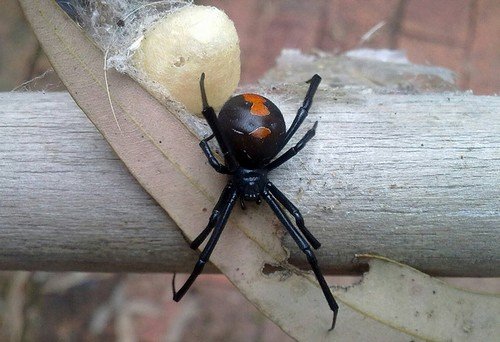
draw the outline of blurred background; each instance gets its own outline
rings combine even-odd
[[[215,6],[224,10],[234,22],[239,34],[242,54],[242,84],[256,82],[271,67],[283,48],[297,48],[307,52],[325,51],[338,54],[357,48],[387,48],[404,50],[412,63],[447,67],[455,72],[459,88],[480,95],[498,95],[500,87],[500,0],[318,0],[314,1],[282,0],[207,1],[194,3]],[[202,275],[182,303],[172,303],[171,298],[171,274],[113,274],[0,271],[0,341],[198,341],[285,341],[290,340],[283,332],[259,313],[220,275]],[[0,91],[6,92],[22,88],[23,83],[31,80],[29,90],[59,91],[64,89],[23,17],[17,0],[1,0],[0,23]],[[479,280],[462,280],[462,284],[490,291],[500,291],[498,283]]]

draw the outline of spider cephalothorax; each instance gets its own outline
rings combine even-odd
[[[203,106],[203,114],[214,134],[200,142],[200,146],[208,159],[210,165],[219,173],[228,174],[230,178],[210,216],[207,226],[191,244],[190,248],[197,249],[210,234],[211,235],[199,258],[190,277],[178,292],[174,291],[174,301],[180,301],[202,270],[211,255],[233,208],[238,198],[244,208],[244,201],[253,201],[260,203],[262,199],[266,201],[291,236],[305,255],[320,285],[324,295],[334,315],[331,329],[333,329],[336,321],[338,306],[321,272],[311,247],[316,249],[322,246],[305,226],[303,218],[299,211],[285,195],[267,179],[268,172],[279,166],[297,154],[315,134],[317,123],[300,139],[298,143],[280,156],[275,158],[296,132],[307,116],[315,93],[322,78],[315,74],[308,82],[310,85],[303,103],[289,129],[286,129],[282,113],[268,98],[255,94],[244,94],[233,97],[226,102],[217,117],[213,109],[208,104],[204,86],[204,74],[201,75],[200,84]],[[208,141],[215,137],[225,160],[225,164],[220,163],[208,145]],[[281,207],[282,206],[295,218],[296,228]]]

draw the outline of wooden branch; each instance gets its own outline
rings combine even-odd
[[[499,121],[497,112],[500,102],[497,97],[477,97],[463,94],[449,95],[351,95],[321,88],[306,126],[319,119],[318,134],[302,152],[271,175],[272,180],[301,208],[309,228],[324,245],[316,254],[327,272],[353,270],[352,258],[355,253],[376,253],[396,259],[437,275],[470,276],[498,276],[500,262],[499,239]],[[82,112],[66,93],[0,93],[0,269],[123,271],[190,271],[197,254],[191,251],[174,223],[141,188]],[[304,86],[285,86],[272,90],[272,96],[290,121],[303,96]],[[303,257],[287,236],[283,242],[291,252],[291,262],[305,267]],[[246,214],[258,216],[257,208],[251,207]]]
[[[0,97],[0,171],[0,269],[78,270],[101,271],[186,271],[190,261],[195,262],[196,253],[190,250],[176,225],[134,179],[103,138],[67,93],[2,93]]]

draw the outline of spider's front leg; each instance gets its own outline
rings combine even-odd
[[[304,220],[299,210],[275,185],[268,181],[267,187],[271,193],[294,217],[297,225],[301,232],[309,243],[314,249],[318,249],[322,245],[312,234],[305,226]]]
[[[179,291],[173,289],[174,293],[173,298],[176,302],[180,301],[202,271],[205,265],[208,261],[222,233],[237,198],[237,194],[235,189],[233,189],[228,197],[227,201],[221,210],[221,214],[216,223],[211,236],[200,256],[191,274]]]
[[[213,229],[220,218],[224,208],[227,204],[234,190],[232,183],[228,183],[222,192],[217,203],[213,209],[207,225],[205,229],[195,238],[190,245],[190,249],[196,250],[203,242],[208,236]]]
[[[319,267],[318,262],[310,246],[307,242],[283,211],[267,188],[266,188],[263,193],[264,198],[274,212],[275,214],[299,247],[306,256],[309,263],[315,275],[332,312],[333,312],[333,318],[330,330],[334,329],[339,308],[321,271]]]

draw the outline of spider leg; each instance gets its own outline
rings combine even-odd
[[[276,201],[266,188],[263,192],[263,196],[273,211],[292,237],[296,243],[306,256],[309,263],[318,281],[331,310],[333,311],[333,317],[331,329],[332,331],[335,326],[338,311],[338,306],[319,267],[317,260],[307,241],[301,236],[299,231],[293,225],[289,219],[281,209]]]
[[[246,205],[243,197],[240,197],[240,205],[242,210],[246,210]]]
[[[237,194],[235,189],[233,189],[229,196],[227,202],[222,209],[222,213],[217,222],[214,228],[211,236],[200,256],[191,274],[185,283],[179,291],[175,291],[175,287],[173,290],[173,300],[177,302],[180,301],[202,271],[217,243],[228,220],[229,216],[237,198]]]
[[[304,220],[299,210],[275,185],[268,181],[267,187],[271,193],[295,218],[296,224],[299,229],[309,243],[314,249],[318,249],[321,245],[321,244],[312,234],[305,226]]]
[[[288,150],[278,158],[268,164],[265,168],[268,170],[272,170],[278,167],[290,159],[294,156],[301,150],[305,147],[308,141],[313,138],[316,132],[317,124],[318,122],[316,121],[311,129],[307,131],[305,135],[298,141],[296,145]]]
[[[210,165],[218,172],[224,174],[230,174],[230,172],[228,168],[224,165],[223,165],[218,161],[213,152],[210,148],[208,144],[208,141],[212,139],[214,137],[214,133],[208,137],[200,141],[199,145],[207,158]]]
[[[223,136],[219,128],[218,121],[216,114],[214,110],[208,103],[204,85],[205,75],[206,74],[202,73],[200,79],[200,88],[202,100],[203,108],[202,113],[210,127],[215,137],[226,160],[228,169],[232,170],[236,167],[237,163],[235,158],[233,154],[229,149],[228,144],[224,140]]]
[[[217,203],[213,209],[207,225],[205,229],[194,239],[190,245],[190,248],[194,250],[198,248],[208,236],[215,226],[221,214],[221,210],[223,210],[228,201],[230,196],[233,191],[234,187],[233,187],[232,183],[228,183],[222,192]]]
[[[316,74],[306,83],[310,83],[309,88],[304,99],[303,104],[299,109],[294,120],[285,135],[285,137],[280,147],[281,150],[296,132],[303,122],[307,116],[312,103],[313,98],[318,87],[321,81],[321,77]]]

